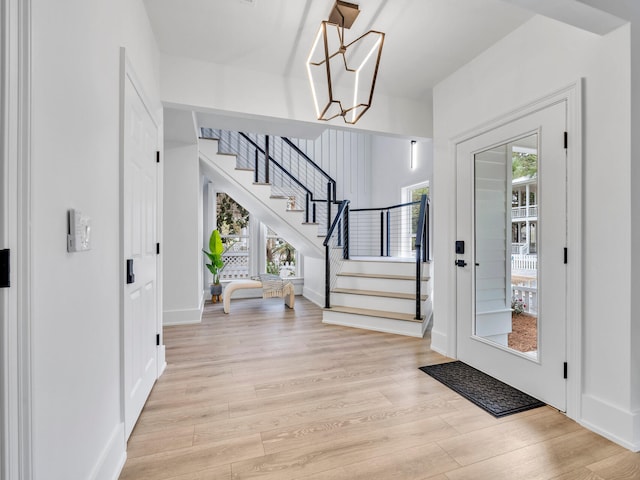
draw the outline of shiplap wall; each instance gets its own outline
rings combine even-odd
[[[298,139],[291,139],[294,143],[317,163],[321,168],[337,181],[337,200],[349,199],[353,208],[369,206],[371,201],[372,139],[370,134],[333,129],[326,129],[321,136],[314,140]]]

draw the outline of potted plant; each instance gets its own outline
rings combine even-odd
[[[209,269],[213,276],[213,281],[210,288],[213,302],[220,301],[222,291],[222,287],[220,283],[220,274],[225,265],[222,258],[224,251],[223,243],[218,230],[217,229],[212,231],[209,241],[209,251],[203,250],[203,252],[211,263],[206,263],[207,268]]]

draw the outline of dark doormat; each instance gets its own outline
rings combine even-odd
[[[419,367],[423,372],[431,376],[497,418],[540,407],[546,404],[460,361],[454,361],[446,363]]]

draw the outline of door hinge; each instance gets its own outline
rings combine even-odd
[[[564,133],[564,148],[567,149],[568,147],[568,133],[566,130]]]
[[[160,243],[156,243],[156,254],[159,255],[160,253]]]
[[[156,154],[156,163],[160,163],[160,151],[157,151]]]
[[[568,250],[565,246],[564,251],[563,258],[564,264],[567,264],[568,262]]]
[[[568,363],[566,362],[564,362],[563,369],[563,378],[566,379],[568,378]]]
[[[10,249],[2,249],[0,252],[0,288],[10,288]]]
[[[160,346],[160,334],[157,334],[156,337],[156,346]]]

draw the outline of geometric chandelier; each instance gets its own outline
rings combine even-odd
[[[339,0],[337,0],[327,21],[322,21],[307,61],[307,69],[314,103],[318,120],[329,120],[341,116],[347,124],[355,124],[371,106],[385,34],[378,31],[371,30],[345,45],[344,30],[350,28],[359,13],[358,5]]]

